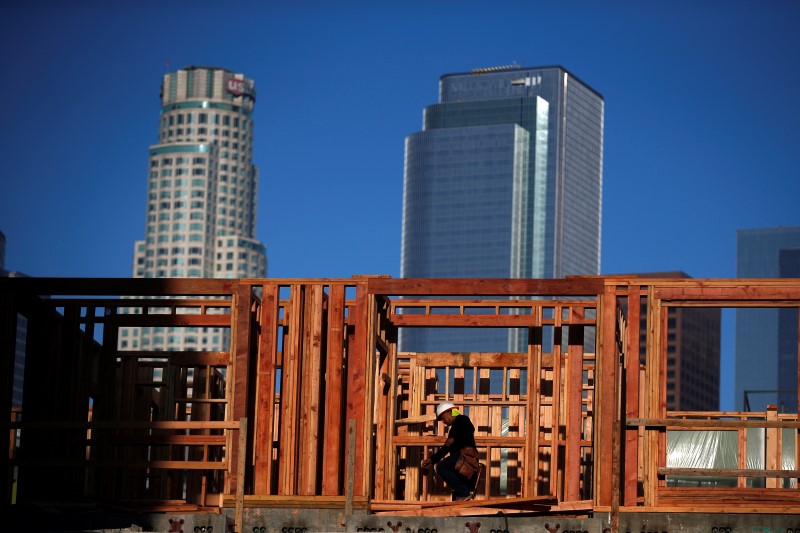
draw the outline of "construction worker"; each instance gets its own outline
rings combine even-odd
[[[431,456],[422,460],[420,466],[425,470],[436,464],[436,472],[453,492],[453,501],[462,501],[474,499],[474,491],[478,476],[477,472],[469,477],[464,476],[456,470],[456,464],[462,454],[462,450],[474,455],[475,464],[477,464],[477,453],[474,435],[475,429],[469,417],[460,413],[454,404],[450,402],[442,402],[436,408],[437,420],[441,421],[450,428],[445,443]]]

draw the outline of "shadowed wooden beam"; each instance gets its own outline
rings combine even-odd
[[[344,319],[345,305],[345,287],[341,285],[331,285],[329,291],[327,323],[326,386],[326,393],[324,409],[325,425],[323,431],[325,443],[322,470],[322,495],[339,495],[343,489],[343,446],[345,430],[342,414],[345,401],[343,384],[343,362],[345,331]]]
[[[279,297],[279,286],[275,284],[263,284],[262,289],[260,342],[259,344],[257,370],[258,376],[256,394],[254,458],[254,494],[259,495],[271,494],[273,479],[273,473],[274,413],[278,333]]]

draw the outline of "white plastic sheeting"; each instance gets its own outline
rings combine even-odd
[[[737,431],[726,430],[722,431],[667,431],[667,467],[703,469],[738,469],[738,438]],[[766,429],[748,428],[746,435],[747,448],[746,453],[746,469],[764,469],[766,464]],[[736,478],[713,476],[667,476],[667,486],[730,486],[736,484]],[[781,470],[795,470],[795,431],[791,429],[782,429]],[[763,486],[764,478],[748,478],[748,486]],[[794,480],[781,480],[781,486],[794,487]]]

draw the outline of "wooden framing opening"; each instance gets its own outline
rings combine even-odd
[[[666,325],[672,308],[800,308],[800,283],[796,280],[709,280],[660,278],[582,277],[553,280],[397,280],[377,275],[347,279],[163,280],[74,280],[23,278],[0,279],[0,352],[3,364],[0,406],[6,414],[8,438],[1,439],[7,475],[0,494],[6,502],[82,498],[167,509],[209,508],[230,505],[337,507],[355,506],[378,512],[435,505],[448,497],[440,481],[419,471],[419,460],[443,441],[443,428],[432,420],[433,407],[442,400],[453,401],[473,419],[485,474],[478,492],[485,503],[503,499],[508,506],[536,503],[540,512],[676,510],[709,512],[750,502],[752,512],[792,512],[798,508],[798,421],[796,413],[675,412],[667,409]],[[525,332],[523,349],[517,351],[399,352],[400,331],[415,328],[511,328]],[[122,327],[206,327],[228,332],[229,344],[214,352],[120,350],[118,333]],[[734,467],[697,469],[668,464],[668,434],[692,430],[734,433],[739,452]],[[24,389],[21,408],[13,403],[13,380],[18,324],[26,320]],[[676,477],[719,476],[734,479],[729,485],[687,486],[668,482]],[[765,462],[752,466],[743,452],[758,438],[763,441]],[[779,460],[789,449],[794,455],[794,468]]]

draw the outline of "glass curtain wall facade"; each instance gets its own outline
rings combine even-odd
[[[599,275],[602,185],[603,97],[561,67],[525,68],[486,69],[441,77],[439,103],[424,108],[422,130],[406,138],[402,233],[401,276],[405,278],[556,278],[568,275]],[[458,330],[414,330],[401,332],[401,349],[410,351],[517,350],[524,339],[509,331],[477,332],[475,339]]]
[[[150,146],[145,238],[134,244],[133,278],[214,277],[218,278],[265,277],[267,272],[266,248],[256,237],[258,170],[252,159],[254,123],[255,84],[253,80],[239,73],[216,67],[189,67],[165,75],[162,84],[158,144]],[[120,331],[120,348],[152,350],[179,349],[218,349],[225,341],[216,329],[174,328],[149,329],[127,328]]]
[[[798,309],[771,308],[767,309],[737,309],[735,331],[735,404],[737,410],[765,411],[767,405],[777,405],[780,412],[798,412],[797,382],[798,371],[797,362]],[[737,277],[795,278],[800,277],[800,227],[777,227],[761,229],[745,229],[737,231]]]

